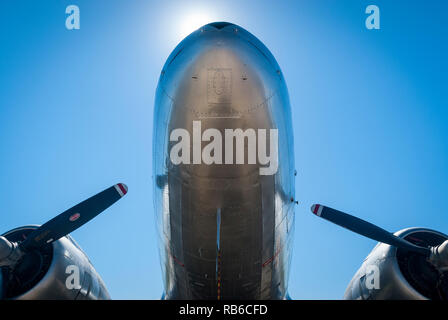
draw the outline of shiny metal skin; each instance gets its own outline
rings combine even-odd
[[[48,266],[42,269],[43,276],[38,278],[37,283],[34,283],[30,289],[11,297],[6,297],[7,299],[20,300],[87,300],[110,299],[109,294],[101,278],[94,268],[86,255],[70,236],[66,236],[59,239],[51,244],[51,257]],[[79,269],[80,283],[81,288],[75,289],[68,289],[66,285],[66,281],[70,273],[66,273],[68,266],[75,266]],[[13,237],[17,239],[37,228],[39,226],[26,226],[17,228],[5,233],[3,236],[9,239]]]
[[[14,250],[14,245],[5,238],[1,236],[0,237],[0,261],[7,258],[11,255]]]
[[[426,268],[421,270],[416,267],[411,269],[411,275],[405,270],[402,261],[402,257],[406,257],[413,254],[383,243],[379,243],[367,257],[348,285],[344,295],[344,299],[357,300],[426,300],[430,299],[426,293],[425,295],[419,287],[412,283],[411,278],[420,278],[424,283],[429,277],[430,272]],[[436,242],[429,245],[436,245],[448,239],[448,236],[440,232],[424,228],[408,228],[395,233],[397,237],[418,241],[425,238],[431,238]],[[372,287],[374,271],[379,275],[379,288]],[[425,260],[425,258],[414,254],[416,258]],[[431,268],[429,261],[428,268]],[[370,282],[370,286],[366,284]]]
[[[286,298],[294,219],[295,186],[294,181],[294,149],[290,106],[287,89],[282,73],[275,59],[266,47],[254,36],[239,26],[224,22],[207,24],[191,34],[176,47],[167,60],[161,72],[155,99],[153,144],[153,163],[155,203],[160,257],[165,289],[164,299],[282,299]],[[259,175],[260,164],[197,164],[173,164],[170,160],[170,149],[173,144],[169,138],[173,129],[182,128],[193,134],[192,121],[201,121],[202,132],[212,127],[223,133],[225,129],[278,129],[278,171],[273,175]],[[247,155],[248,146],[246,142],[245,149]]]

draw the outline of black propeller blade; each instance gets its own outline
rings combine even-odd
[[[381,228],[361,219],[331,208],[318,204],[314,204],[311,208],[312,213],[318,216],[354,232],[374,240],[388,244],[399,248],[418,253],[425,256],[430,256],[431,250],[428,248],[417,246],[403,239],[396,236]]]
[[[95,217],[113,204],[126,194],[128,189],[125,184],[119,183],[103,191],[80,203],[64,212],[47,222],[37,229],[28,235],[27,239],[20,243],[19,248],[24,251],[29,251],[53,242],[70,233],[77,229]]]

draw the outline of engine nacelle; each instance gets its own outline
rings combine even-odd
[[[66,236],[54,242],[41,250],[28,253],[24,258],[17,266],[12,277],[5,271],[0,276],[3,276],[3,282],[7,283],[4,294],[4,299],[37,300],[79,300],[110,299],[109,294],[101,278],[94,268],[86,255],[70,236]],[[23,241],[28,233],[37,228],[37,226],[27,226],[16,228],[2,235],[9,240],[17,242]]]
[[[428,299],[437,300],[448,300],[448,272],[444,272],[441,277],[439,273],[424,257],[418,254],[409,252],[383,243],[379,243],[366,258],[360,268],[350,282],[345,292],[344,299],[397,300],[424,300]],[[448,239],[447,235],[430,229],[420,228],[410,228],[396,232],[395,235],[419,246],[436,246]]]

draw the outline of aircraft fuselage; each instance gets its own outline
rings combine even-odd
[[[255,37],[239,26],[225,23],[215,23],[204,26],[183,40],[171,54],[162,70],[156,94],[153,143],[155,187],[155,205],[160,241],[160,252],[166,299],[284,299],[286,295],[292,233],[294,222],[294,146],[288,93],[280,68],[269,50]]]

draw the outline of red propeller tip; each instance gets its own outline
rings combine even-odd
[[[127,194],[128,190],[128,188],[125,184],[121,183],[119,183],[115,185],[115,188],[120,195],[122,197]]]
[[[312,205],[311,209],[312,213],[318,216],[322,216],[321,215],[323,208],[323,206],[319,204],[316,204]]]

